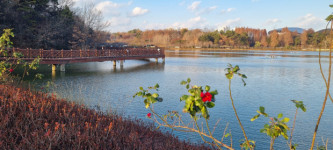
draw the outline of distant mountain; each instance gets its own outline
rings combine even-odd
[[[323,29],[316,32],[321,33],[326,33],[326,34],[330,33],[330,29]]]
[[[297,27],[288,27],[288,30],[292,32],[296,31],[300,34],[303,33],[303,32],[305,29]],[[279,32],[283,31],[282,30],[282,28],[278,28],[280,29],[274,29],[277,30]],[[271,31],[268,32],[270,33],[275,30],[271,30]]]

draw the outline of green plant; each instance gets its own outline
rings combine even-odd
[[[295,150],[298,145],[299,144],[292,144],[292,137],[295,126],[296,121],[296,117],[298,113],[298,109],[300,109],[304,112],[306,112],[306,108],[304,104],[303,105],[303,101],[291,100],[295,105],[296,106],[296,110],[294,118],[293,125],[290,135],[290,137],[289,146],[291,150]]]
[[[333,16],[331,13],[326,19],[326,21],[328,21],[326,28],[326,30],[329,24],[331,25],[330,29],[329,40],[329,62],[328,71],[328,75],[327,80],[324,74],[321,62],[321,49],[319,49],[319,62],[320,70],[321,74],[326,86],[326,91],[325,96],[320,113],[317,120],[313,135],[310,149],[313,150],[315,143],[316,136],[317,132],[321,119],[322,116],[326,106],[326,104],[328,97],[330,98],[332,102],[333,102],[332,98],[330,94],[330,86],[332,70],[332,44],[333,26],[332,22],[333,20]],[[330,8],[333,8],[333,5],[329,5]]]
[[[286,123],[290,122],[289,121],[289,118],[286,117],[282,119],[283,115],[281,112],[277,117],[271,117],[265,112],[265,108],[261,106],[260,106],[258,111],[257,109],[257,112],[258,114],[254,116],[251,120],[252,121],[256,120],[258,117],[263,116],[269,118],[269,124],[265,124],[263,129],[260,130],[261,133],[266,133],[270,138],[271,136],[270,149],[271,150],[273,150],[273,146],[276,138],[280,137],[278,136],[283,136],[287,141],[288,137],[287,132],[289,129],[288,125]]]
[[[191,132],[199,134],[203,141],[208,144],[221,150],[223,146],[228,149],[233,149],[232,146],[229,146],[223,143],[223,138],[221,141],[213,137],[214,131],[215,130],[211,131],[208,123],[209,113],[208,109],[215,107],[215,96],[219,93],[215,90],[210,92],[210,86],[206,85],[205,87],[194,85],[190,85],[192,79],[188,78],[187,80],[181,81],[181,85],[185,85],[186,89],[187,89],[189,94],[185,94],[180,97],[180,102],[185,102],[183,112],[190,114],[192,120],[190,123],[186,123],[182,120],[182,116],[176,111],[169,111],[169,113],[165,115],[160,115],[154,111],[153,104],[157,102],[162,102],[162,100],[157,93],[150,92],[150,90],[154,90],[158,91],[159,85],[157,84],[152,87],[148,87],[147,90],[141,87],[140,86],[140,91],[136,93],[133,97],[143,97],[146,108],[150,110],[153,113],[148,113],[147,117],[151,119],[158,124],[158,128],[161,126],[167,127],[177,131],[186,132]],[[204,118],[206,123],[206,128],[208,132],[204,132],[204,127],[200,128],[197,121],[200,119],[198,118]],[[210,143],[206,138],[212,139]],[[225,135],[222,136],[225,137]]]
[[[186,85],[186,89],[188,89],[189,95],[183,95],[180,99],[180,101],[185,101],[185,105],[183,111],[185,113],[189,113],[194,120],[197,120],[197,116],[196,114],[201,112],[201,116],[206,119],[210,119],[209,118],[208,108],[213,108],[215,105],[215,95],[219,94],[218,93],[217,90],[211,91],[210,90],[210,86],[206,85],[204,91],[202,87],[203,86],[197,86],[195,85],[190,88],[190,84],[191,80],[189,77],[186,82],[185,80],[181,82],[181,85]]]
[[[251,144],[248,139],[244,128],[238,116],[235,105],[234,104],[234,100],[232,96],[231,87],[231,80],[233,79],[234,75],[236,75],[240,76],[244,85],[245,86],[246,86],[246,82],[243,80],[247,78],[248,77],[244,74],[241,74],[240,71],[240,67],[237,65],[233,67],[230,63],[228,66],[228,68],[224,69],[228,72],[225,75],[226,77],[229,81],[229,93],[230,99],[232,103],[233,108],[235,115],[242,130],[243,134],[245,138],[245,141],[247,145],[246,147],[244,144],[242,144],[244,148],[249,148],[251,149],[255,147],[255,145],[251,145],[255,143],[254,141],[252,144]]]
[[[29,75],[29,70],[36,70],[39,66],[40,59],[38,58],[34,59],[33,61],[29,63],[20,58],[24,57],[21,53],[17,52],[13,52],[9,55],[8,49],[11,48],[13,43],[11,42],[11,38],[15,37],[11,29],[3,29],[4,32],[0,38],[0,56],[2,59],[0,62],[0,83],[12,82],[16,81],[16,82],[24,79],[24,77]],[[23,72],[22,74],[17,74],[16,77],[13,73],[18,67],[22,67],[24,71]],[[35,79],[40,79],[44,76],[38,72],[36,75],[35,73]]]
[[[12,43],[10,39],[12,37],[14,37],[14,35],[11,30],[12,29],[3,29],[4,32],[0,38],[0,56],[5,57],[9,56],[8,55],[7,49],[12,47]],[[8,59],[0,62],[0,81],[4,81],[6,77],[10,75],[14,70],[11,64],[7,62],[8,60]]]

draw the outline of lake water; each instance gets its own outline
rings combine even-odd
[[[192,78],[192,84],[205,86],[210,85],[212,89],[217,89],[219,93],[216,98],[216,106],[209,110],[211,117],[209,121],[213,128],[216,121],[221,119],[214,135],[220,138],[227,123],[229,123],[228,129],[232,135],[234,148],[240,149],[238,145],[243,136],[234,114],[228,93],[228,81],[225,77],[225,69],[229,63],[233,65],[239,65],[242,73],[246,74],[248,78],[244,87],[239,77],[232,80],[232,88],[233,96],[238,113],[249,138],[256,141],[256,149],[269,149],[270,138],[266,135],[259,131],[269,119],[262,117],[253,122],[250,121],[260,106],[264,106],[269,115],[276,116],[279,112],[290,118],[289,124],[291,128],[296,106],[289,100],[302,100],[306,106],[308,112],[299,111],[296,122],[296,127],[294,132],[293,141],[299,145],[298,149],[309,149],[316,122],[323,102],[326,89],[320,73],[318,62],[318,52],[245,51],[211,51],[186,50],[182,51],[166,51],[166,60],[164,65],[160,59],[159,63],[134,60],[125,62],[123,68],[118,67],[113,69],[112,62],[73,64],[67,65],[65,73],[57,72],[56,76],[52,77],[50,68],[44,71],[45,77],[43,83],[47,80],[53,80],[57,87],[52,90],[60,96],[83,103],[91,107],[106,111],[111,109],[123,115],[133,118],[140,118],[147,122],[146,115],[149,111],[145,107],[142,99],[138,98],[132,99],[133,94],[139,91],[140,86],[145,87],[152,86],[158,83],[160,87],[159,95],[165,100],[161,103],[154,104],[159,113],[165,114],[169,109],[181,112],[184,104],[178,100],[182,95],[187,93],[185,87],[180,85],[180,81],[188,78]],[[319,127],[316,141],[319,145],[323,145],[322,139],[329,139],[329,149],[332,148],[333,132],[333,106],[329,99]],[[195,142],[201,142],[199,135],[192,135],[184,133],[173,132],[178,138]],[[275,149],[287,149],[287,144],[283,137],[279,137],[274,145]],[[323,64],[327,69],[328,59],[323,57]],[[189,117],[183,114],[186,121]],[[226,139],[227,144],[230,141]]]

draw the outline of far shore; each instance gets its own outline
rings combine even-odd
[[[256,51],[320,51],[318,50],[324,51],[328,51],[331,49],[324,49],[314,48],[298,49],[293,49],[277,48],[164,48],[167,50],[171,50],[175,51],[180,50],[190,50],[207,51],[212,50],[216,51],[235,50],[242,50],[247,51],[251,50]]]

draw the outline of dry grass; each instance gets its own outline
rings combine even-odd
[[[164,134],[159,131],[153,131],[154,127],[139,120],[128,120],[116,115],[108,115],[89,109],[82,105],[78,105],[72,102],[68,102],[64,100],[58,100],[54,95],[50,96],[41,92],[34,92],[20,88],[15,87],[8,85],[0,85],[0,145],[1,149],[192,149],[209,149],[202,145],[194,145],[181,141],[169,134]]]

